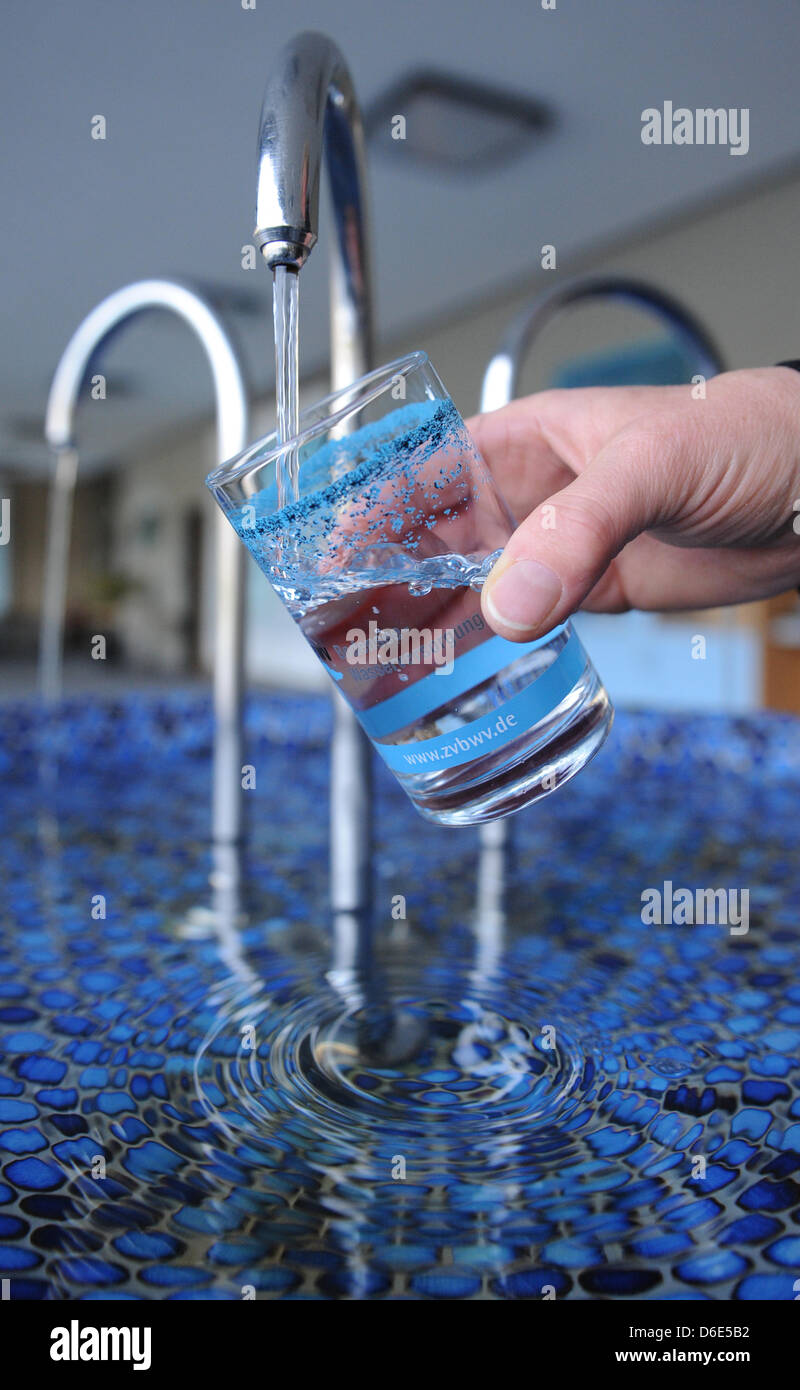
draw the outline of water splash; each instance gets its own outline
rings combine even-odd
[[[298,986],[278,1003],[268,991],[245,990],[221,1009],[198,1052],[195,1070],[197,1091],[207,1115],[229,1133],[246,1133],[251,1144],[270,1143],[283,1122],[291,1119],[296,1134],[305,1132],[305,1153],[325,1149],[327,1163],[358,1164],[363,1179],[383,1184],[390,1176],[390,1157],[400,1150],[416,1181],[426,1181],[445,1164],[458,1163],[463,1145],[489,1162],[498,1141],[505,1152],[529,1138],[534,1128],[568,1111],[583,1062],[565,1027],[557,1029],[551,1045],[536,1021],[543,1002],[519,982],[503,978],[480,990],[456,973],[443,972],[432,957],[421,975],[399,961],[382,981],[377,997],[370,982],[351,976],[345,998],[329,984],[306,993]]]

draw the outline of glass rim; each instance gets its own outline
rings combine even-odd
[[[322,431],[333,428],[356,409],[362,409],[376,399],[390,382],[400,375],[406,377],[416,370],[429,364],[429,355],[420,348],[368,372],[347,385],[339,388],[307,406],[300,412],[298,433],[285,442],[277,443],[277,428],[262,436],[230,459],[219,465],[206,476],[205,483],[213,491],[224,490],[227,485],[244,477],[253,469],[268,466],[288,451],[300,449]],[[339,410],[331,409],[337,401],[347,400]],[[312,415],[314,424],[304,424]]]

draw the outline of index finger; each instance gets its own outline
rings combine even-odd
[[[548,390],[515,401],[495,411],[471,417],[466,424],[516,519],[521,520],[546,499],[569,484],[616,434],[638,419],[665,407],[671,399],[686,399],[687,387],[627,387],[623,386]]]

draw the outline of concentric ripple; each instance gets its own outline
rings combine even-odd
[[[199,1096],[207,1114],[229,1132],[246,1128],[253,1142],[273,1134],[283,1115],[305,1129],[310,1144],[337,1145],[343,1159],[373,1154],[385,1177],[385,1141],[416,1145],[418,1171],[463,1146],[466,1136],[476,1151],[483,1150],[501,1131],[507,1144],[569,1110],[584,1060],[565,1029],[539,1025],[534,1000],[519,989],[429,994],[393,978],[389,997],[352,975],[341,994],[331,987],[280,1004],[263,991],[249,990],[224,1005],[199,1051],[194,1074]]]

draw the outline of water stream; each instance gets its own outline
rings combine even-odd
[[[276,372],[277,432],[279,441],[284,443],[298,434],[299,409],[298,398],[299,365],[298,344],[299,273],[291,267],[278,265],[274,268],[273,291],[273,306]],[[293,450],[279,461],[277,478],[279,506],[283,507],[298,498],[298,460]]]

